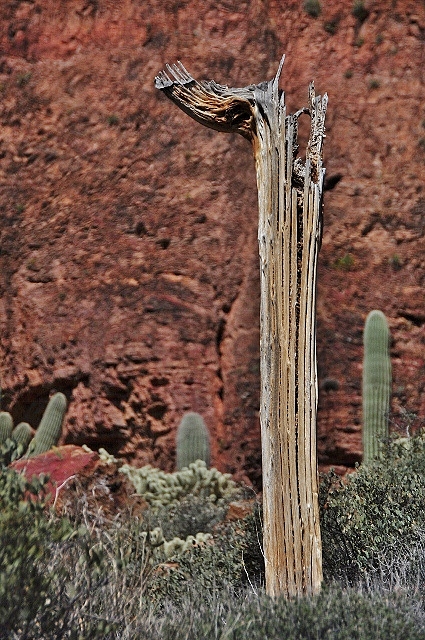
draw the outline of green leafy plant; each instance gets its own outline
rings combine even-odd
[[[254,508],[252,512],[243,519],[233,522],[224,521],[214,527],[212,535],[208,538],[201,537],[201,544],[189,544],[177,559],[177,564],[162,571],[153,573],[147,585],[147,590],[152,601],[160,605],[165,599],[177,604],[183,603],[187,598],[188,591],[194,587],[198,593],[212,592],[216,589],[224,591],[228,588],[242,589],[248,585],[260,588],[264,581],[264,561],[261,544],[261,518],[259,509]]]
[[[367,315],[364,331],[364,349],[362,395],[363,403],[363,461],[367,463],[379,455],[379,450],[383,439],[388,438],[388,426],[391,392],[391,361],[389,351],[389,330],[387,321],[382,311],[374,310]]]
[[[210,461],[210,447],[208,430],[201,415],[195,412],[188,412],[183,417],[178,427],[176,441],[176,460],[177,470],[181,470],[197,460],[203,460],[208,468]]]
[[[390,257],[389,262],[391,266],[394,271],[398,271],[402,268],[403,264],[402,260],[398,254],[394,254]]]

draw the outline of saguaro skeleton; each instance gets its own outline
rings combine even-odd
[[[317,378],[316,367],[315,304],[317,260],[321,237],[321,210],[324,173],[322,154],[327,96],[315,96],[313,82],[309,87],[309,106],[291,115],[286,114],[284,94],[278,87],[284,56],[273,80],[241,88],[230,88],[211,81],[197,82],[180,63],[169,66],[156,77],[155,84],[187,114],[202,124],[219,131],[236,132],[252,142],[256,164],[259,210],[258,240],[259,244],[261,288],[260,333],[260,371],[261,377],[260,414],[262,445],[264,548],[266,567],[266,590],[271,596],[312,594],[319,590],[322,578],[316,450]],[[311,128],[304,162],[297,157],[298,118],[303,112],[310,116]]]

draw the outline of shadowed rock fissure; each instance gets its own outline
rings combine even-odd
[[[219,385],[217,393],[219,399],[221,403],[223,403],[224,395],[224,384],[222,366],[222,345],[225,331],[226,327],[226,319],[223,317],[219,319],[216,335],[216,349],[218,365],[217,366],[217,376],[219,381]]]

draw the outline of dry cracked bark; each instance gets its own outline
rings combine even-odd
[[[273,80],[241,88],[230,88],[212,81],[197,82],[180,63],[169,66],[156,77],[155,84],[180,108],[199,123],[219,131],[238,133],[252,142],[256,164],[259,212],[258,239],[259,243],[261,291],[260,328],[260,372],[261,376],[260,417],[262,446],[264,545],[266,568],[266,590],[271,596],[313,594],[319,590],[322,579],[321,543],[319,520],[316,444],[317,384],[316,361],[315,309],[317,261],[321,237],[321,214],[324,172],[322,154],[327,96],[315,96],[313,82],[309,87],[309,106],[287,116],[283,92],[278,88],[284,57]],[[310,116],[311,128],[304,161],[297,156],[298,119],[303,112]]]

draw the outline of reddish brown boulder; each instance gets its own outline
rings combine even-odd
[[[42,474],[49,476],[49,481],[46,487],[47,491],[51,494],[51,500],[55,502],[60,492],[66,485],[69,482],[79,474],[93,473],[94,469],[98,466],[100,458],[96,452],[89,452],[82,448],[72,445],[59,446],[45,453],[28,459],[22,458],[13,462],[11,467],[25,475],[28,480],[34,477],[38,477]]]
[[[111,517],[126,509],[131,509],[134,516],[147,506],[143,499],[135,495],[134,487],[119,470],[120,463],[104,462],[97,453],[74,445],[64,445],[29,459],[21,459],[12,463],[11,467],[23,474],[29,479],[44,473],[49,479],[45,489],[49,495],[48,503],[53,504],[56,510],[64,514],[75,516],[79,519],[86,518],[94,518],[98,519]]]

